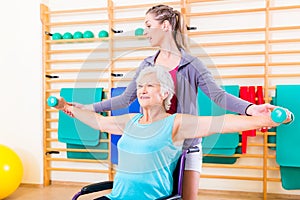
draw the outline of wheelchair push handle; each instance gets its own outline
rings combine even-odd
[[[283,123],[288,117],[288,115],[285,109],[281,107],[278,107],[274,109],[271,113],[271,118],[274,122],[279,123]],[[294,121],[294,116],[292,112],[291,114],[291,121],[288,123],[286,124],[288,124]]]
[[[59,102],[57,97],[53,96],[50,96],[47,100],[47,105],[51,107],[54,107],[59,104],[57,103]]]

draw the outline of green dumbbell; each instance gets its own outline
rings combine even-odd
[[[285,109],[280,107],[278,107],[274,109],[271,113],[271,117],[274,122],[279,123],[283,123],[288,117],[288,116]],[[290,123],[294,120],[294,116],[292,112],[291,117],[291,122],[288,123]]]
[[[52,107],[56,107],[54,106],[58,105],[58,99],[54,96],[50,96],[47,100],[47,102],[48,106]]]

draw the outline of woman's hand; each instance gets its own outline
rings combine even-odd
[[[55,107],[56,109],[63,110],[66,106],[67,105],[69,104],[65,101],[65,99],[61,97],[59,98],[58,99],[58,103]]]

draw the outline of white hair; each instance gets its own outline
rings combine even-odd
[[[139,82],[140,83],[143,78],[150,74],[156,74],[157,79],[159,82],[161,89],[161,94],[164,95],[167,93],[167,97],[164,101],[164,106],[166,110],[169,110],[171,105],[171,100],[174,94],[174,83],[172,78],[170,74],[166,69],[165,67],[159,66],[155,65],[157,66],[151,67],[147,67],[141,71],[139,75],[136,80],[137,86]]]

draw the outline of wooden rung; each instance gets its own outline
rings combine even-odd
[[[285,51],[270,51],[267,53],[271,55],[284,54],[300,54],[300,50],[287,50]]]
[[[146,36],[115,36],[110,39],[115,40],[130,40],[143,39],[147,39]]]
[[[123,51],[121,52],[125,51],[125,52],[134,50],[135,51],[153,50],[157,50],[159,49],[155,47],[145,46],[141,46],[137,47],[118,47],[114,48],[115,53],[116,52],[119,51]]]
[[[103,82],[107,82],[108,80],[108,78],[104,79],[106,78],[102,78],[100,79],[54,79],[46,80],[46,82],[51,83],[66,83],[75,82],[73,83],[78,82],[96,82],[94,83]]]
[[[64,14],[75,13],[90,12],[106,11],[108,9],[106,8],[89,8],[85,9],[81,9],[65,10],[50,11],[46,11],[45,14],[53,15],[56,14]]]
[[[106,38],[88,38],[72,39],[68,39],[52,40],[46,40],[45,42],[49,44],[60,44],[75,43],[79,43],[96,42],[102,42],[107,41],[111,38],[108,37]]]
[[[66,60],[68,59],[56,60],[47,60],[44,62],[49,63],[78,63],[93,62],[107,62],[109,61],[108,57],[107,59],[72,59]]]
[[[300,43],[300,39],[299,38],[296,38],[292,39],[281,39],[271,40],[267,41],[271,44],[275,44],[286,43]]]
[[[115,71],[120,72],[125,72],[134,71],[138,68],[136,67],[129,67],[125,68],[115,68],[111,69],[112,71],[113,72],[117,72]]]
[[[58,139],[59,138],[46,138],[46,141],[49,142],[59,142]],[[108,139],[99,139],[99,142],[103,142],[108,143],[111,141]]]
[[[125,23],[130,22],[134,22],[138,21],[143,22],[145,18],[146,17],[133,17],[135,18],[131,17],[133,18],[126,18],[112,19],[112,22],[118,23],[123,22],[127,22]]]
[[[300,26],[285,26],[283,27],[271,27],[270,26],[269,31],[281,31],[292,30],[296,30],[300,29]]]
[[[282,181],[281,178],[267,178],[267,181],[272,182],[281,182]]]
[[[248,45],[254,45],[265,44],[265,41],[261,40],[256,40],[258,41],[240,41],[224,42],[208,43],[191,44],[190,47],[191,48],[207,47],[222,46],[231,46]]]
[[[221,2],[225,0],[188,0],[187,1],[187,3],[201,3],[214,2],[220,2],[221,1]]]
[[[86,172],[101,173],[109,173],[109,171],[108,170],[92,169],[84,169],[68,168],[58,168],[50,167],[46,167],[46,170],[49,171],[63,171],[67,172],[65,171],[74,172]]]
[[[215,175],[201,174],[200,177],[203,178],[208,178],[223,179],[228,179],[243,180],[259,181],[261,181],[264,179],[260,177],[252,177],[240,176],[236,176],[220,175]]]
[[[94,149],[75,149],[67,148],[69,149],[63,148],[46,148],[47,153],[48,152],[52,151],[71,152],[91,152],[104,153],[108,153],[108,150]]]
[[[60,89],[48,89],[44,91],[47,93],[59,93],[60,91]]]
[[[59,93],[60,91],[60,89],[48,89],[44,91],[47,93]],[[111,91],[107,89],[109,88],[103,88],[103,92],[105,93],[109,93]]]
[[[107,52],[107,48],[97,48],[95,49],[72,49],[56,50],[51,50],[47,51],[47,53],[52,54],[66,54],[81,53],[88,53],[103,52]]]
[[[46,119],[46,122],[58,122],[58,119],[56,118],[49,118],[51,119]]]
[[[217,11],[207,12],[191,13],[187,13],[186,16],[189,17],[202,17],[214,15],[219,15],[236,14],[250,13],[259,12],[263,12],[267,9],[265,8],[254,8],[250,9],[246,9],[232,10]]]
[[[110,70],[108,69],[94,68],[92,69],[82,68],[80,69],[50,69],[45,71],[48,73],[71,73],[86,72],[107,72]]]
[[[231,68],[246,67],[260,67],[265,65],[265,63],[233,63],[231,64],[219,64],[209,65],[208,63],[207,67],[210,68]]]
[[[217,53],[201,54],[195,54],[195,56],[200,57],[221,57],[238,56],[248,56],[261,55],[265,55],[265,51],[258,51],[256,52],[235,52]]]
[[[290,6],[285,6],[271,7],[269,9],[270,11],[285,10],[296,9],[300,9],[300,5],[292,5]]]
[[[62,22],[57,22],[45,23],[45,26],[51,27],[62,26],[79,25],[83,25],[98,24],[108,24],[109,20],[91,20],[89,21],[78,21]]]
[[[224,157],[228,157],[231,158],[229,157],[233,158],[231,157],[244,158],[260,158],[264,157],[260,154],[234,154],[229,156],[223,155],[220,156]],[[220,155],[214,154],[203,154],[203,156],[215,157],[219,157]]]
[[[243,33],[260,32],[264,32],[265,30],[265,28],[252,28],[250,29],[239,29],[223,30],[218,30],[204,31],[190,32],[189,31],[188,36],[193,36],[210,35],[221,34],[238,33]]]
[[[264,168],[261,166],[248,166],[244,165],[228,164],[217,164],[207,163],[203,163],[203,167],[212,168],[231,168],[246,169],[252,169],[261,170]]]
[[[295,74],[271,74],[270,73],[269,78],[282,78],[287,77],[285,78],[290,77],[299,77],[300,75],[299,73]]]
[[[46,109],[46,112],[58,112],[58,110],[53,108],[49,108],[51,109]]]
[[[90,159],[79,159],[63,158],[51,158],[47,157],[46,160],[49,161],[65,162],[77,162],[92,163],[109,163],[109,161],[107,160],[102,160],[94,159],[96,160]]]
[[[115,82],[127,82],[132,81],[132,78],[125,78],[119,77],[121,78],[112,78],[112,81]]]
[[[142,56],[138,57],[139,56],[135,57],[121,57],[113,58],[113,59],[114,62],[119,61],[123,61],[121,62],[128,61],[141,61],[146,57]]]
[[[300,66],[300,62],[279,62],[273,63],[275,62],[271,63],[273,62],[269,63],[269,66],[285,66],[283,65],[288,66]],[[299,76],[299,74],[295,74],[295,75]],[[269,75],[274,75],[272,74],[271,74]]]
[[[46,128],[46,132],[57,132],[59,130],[56,128]]]
[[[264,78],[264,75],[262,74],[249,74],[247,75],[226,75],[214,76],[215,79],[238,79],[242,78],[240,79],[245,78]]]

